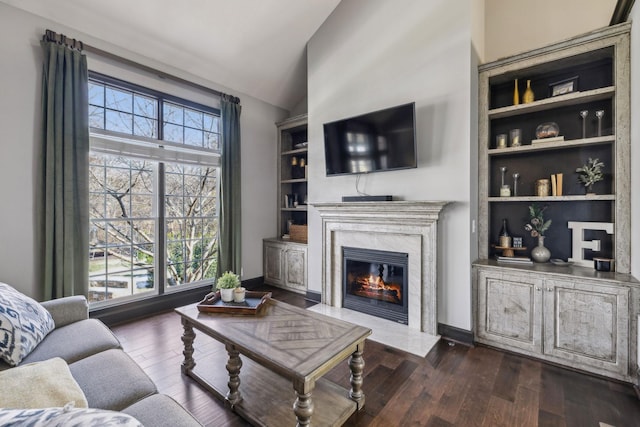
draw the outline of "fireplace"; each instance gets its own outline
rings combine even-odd
[[[408,328],[437,336],[437,240],[438,218],[441,211],[448,202],[432,201],[390,201],[388,202],[317,202],[312,205],[320,214],[322,221],[322,262],[323,266],[322,283],[322,302],[329,306],[343,308],[343,247],[369,248],[373,250],[392,251],[408,254],[408,265],[405,269],[407,277],[407,289],[404,294],[408,312]]]
[[[343,307],[404,324],[408,324],[408,254],[404,253],[342,246],[342,253],[343,264],[342,273]]]

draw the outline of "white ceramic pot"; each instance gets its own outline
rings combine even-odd
[[[234,300],[234,288],[222,288],[224,289],[220,289],[220,293],[222,301],[225,302],[233,302]]]

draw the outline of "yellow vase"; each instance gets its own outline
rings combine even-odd
[[[534,93],[530,86],[530,80],[527,80],[527,87],[523,95],[523,103],[530,103],[534,101],[535,97],[534,98]]]
[[[514,89],[513,96],[513,105],[519,105],[520,101],[519,96],[518,83],[518,79],[515,79]]]

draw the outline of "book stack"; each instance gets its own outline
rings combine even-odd
[[[503,263],[519,264],[523,264],[528,265],[533,264],[532,260],[528,257],[522,257],[518,256],[510,257],[500,256],[496,256],[497,261]]]
[[[563,175],[562,173],[558,173],[556,174],[552,174],[551,176],[552,196],[562,196],[563,194]]]

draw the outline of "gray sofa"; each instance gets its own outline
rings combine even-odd
[[[174,427],[203,426],[189,412],[167,395],[159,394],[155,384],[131,358],[125,353],[115,335],[99,320],[89,318],[87,300],[81,296],[62,298],[41,303],[52,315],[56,326],[32,352],[21,361],[20,365],[47,360],[58,356],[66,361],[73,377],[85,394],[89,407],[123,412],[134,417],[147,427],[163,426]],[[9,365],[0,360],[0,370],[11,369]]]

